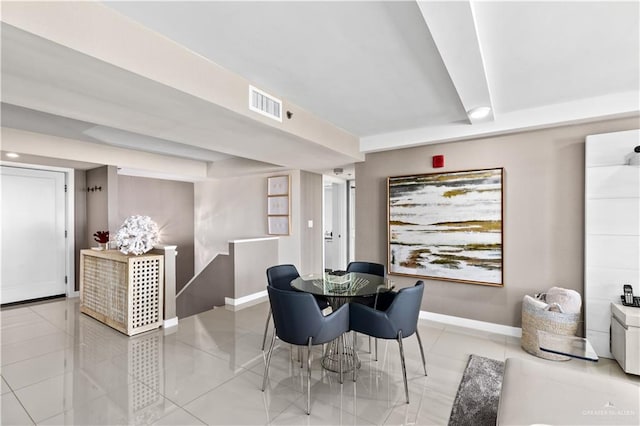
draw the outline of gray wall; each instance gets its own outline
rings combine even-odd
[[[74,235],[75,239],[74,243],[75,269],[75,290],[78,291],[80,284],[79,276],[80,260],[80,250],[90,247],[87,236],[88,232],[87,225],[87,195],[86,172],[83,170],[74,170]]]
[[[86,198],[86,232],[85,236],[88,247],[97,246],[97,244],[94,240],[93,234],[97,231],[102,231],[109,230],[113,233],[115,230],[109,228],[109,213],[108,166],[104,166],[86,171],[86,185],[82,188],[77,188],[77,190],[84,190]],[[101,190],[87,191],[87,188],[101,187]],[[110,200],[113,204],[114,199]]]
[[[387,262],[386,177],[400,175],[501,167],[505,167],[504,198],[504,288],[432,280],[427,280],[422,309],[426,311],[512,326],[520,326],[522,296],[557,286],[574,289],[583,294],[584,266],[584,148],[586,135],[640,128],[640,119],[636,118],[606,121],[465,141],[368,154],[365,162],[356,164],[356,259],[366,259],[383,263]],[[431,168],[431,156],[445,154],[445,168],[436,169]],[[392,277],[398,287],[413,285],[417,279],[402,277]]]
[[[111,230],[114,234],[128,216],[135,215],[146,215],[152,218],[158,225],[160,229],[160,243],[177,245],[178,255],[176,261],[176,291],[180,290],[193,276],[194,272],[194,187],[193,183],[118,175],[117,180],[118,202],[117,225]]]
[[[225,297],[229,297],[233,294],[234,286],[233,255],[221,255],[215,257],[195,278],[188,287],[181,293],[177,295],[176,302],[176,313],[179,318],[184,318],[209,310],[215,306],[225,306]]]
[[[323,240],[323,219],[322,215],[323,183],[322,175],[308,172],[301,172],[300,179],[301,207],[300,216],[301,214],[300,229],[299,233],[301,241],[301,262],[299,266],[301,274],[322,272],[323,268],[322,262]],[[309,229],[308,224],[309,219],[313,221],[313,227]]]

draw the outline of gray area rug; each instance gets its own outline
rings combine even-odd
[[[454,401],[448,425],[453,426],[460,426],[464,425],[475,426],[496,425],[498,404],[504,371],[504,362],[475,355],[471,355],[465,370]]]

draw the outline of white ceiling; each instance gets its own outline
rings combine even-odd
[[[466,115],[416,3],[410,2],[155,2],[151,5],[145,2],[107,2],[109,6],[219,64],[300,105],[358,136],[363,136],[421,126],[426,122],[440,124],[466,119]]]
[[[360,138],[361,151],[368,152],[602,118],[637,115],[640,105],[640,3],[635,1],[503,2],[225,2],[129,1],[105,3],[107,7],[254,83],[258,87],[294,103]],[[2,34],[2,125],[101,143],[121,144],[146,150],[215,162],[237,157],[308,170],[340,168],[354,159],[321,145],[306,142],[182,92],[4,24]],[[484,121],[471,121],[465,112],[481,103],[493,107],[493,114]]]

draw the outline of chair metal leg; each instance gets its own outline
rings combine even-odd
[[[376,338],[374,338],[374,361],[378,362],[378,339]]]
[[[311,357],[312,343],[312,339],[310,336],[309,339],[308,345],[307,364],[307,415],[310,415],[310,387],[311,377]]]
[[[399,331],[397,341],[398,339],[399,348],[401,359],[402,368],[406,399],[407,404],[409,404],[409,399],[408,386],[406,373],[406,369],[405,360],[402,341],[402,333],[403,332]]]
[[[300,363],[300,367],[302,370],[303,366],[304,360],[302,353],[302,347],[300,346],[298,346],[298,360]]]
[[[338,344],[339,360],[339,380],[340,384],[343,384],[343,360],[345,356],[345,349],[344,334],[342,334],[339,338]]]
[[[353,382],[356,382],[357,367],[357,363],[355,355],[356,354],[356,350],[354,348],[353,355],[353,372],[352,374]],[[355,334],[356,332],[354,331],[351,332]]]
[[[266,387],[266,383],[268,376],[268,372],[271,358],[275,342],[276,336],[276,334],[275,329],[273,335],[272,339],[267,357],[263,379],[262,391],[264,392],[264,391]]]
[[[269,308],[269,311],[266,322],[265,327],[262,344],[261,350],[264,351],[265,347],[266,340],[268,329],[269,324],[272,313],[271,308]]]
[[[423,347],[419,333],[416,327],[416,334],[418,341],[421,355],[425,376],[427,376],[426,364],[424,352]]]
[[[377,305],[379,292],[378,290],[380,289],[377,289],[375,296],[374,302],[373,309],[377,309]],[[372,338],[373,337],[369,336],[369,354],[373,353],[372,352],[372,346],[371,344]],[[377,339],[374,338],[375,342],[375,351],[376,351],[375,355],[374,360],[377,361]]]

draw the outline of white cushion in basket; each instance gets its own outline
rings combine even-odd
[[[580,314],[581,308],[581,296],[577,291],[558,287],[553,287],[546,292],[546,301],[549,305],[555,303],[561,306],[564,313]]]
[[[523,302],[525,301],[535,308],[544,309],[549,305],[543,301],[525,294]]]

